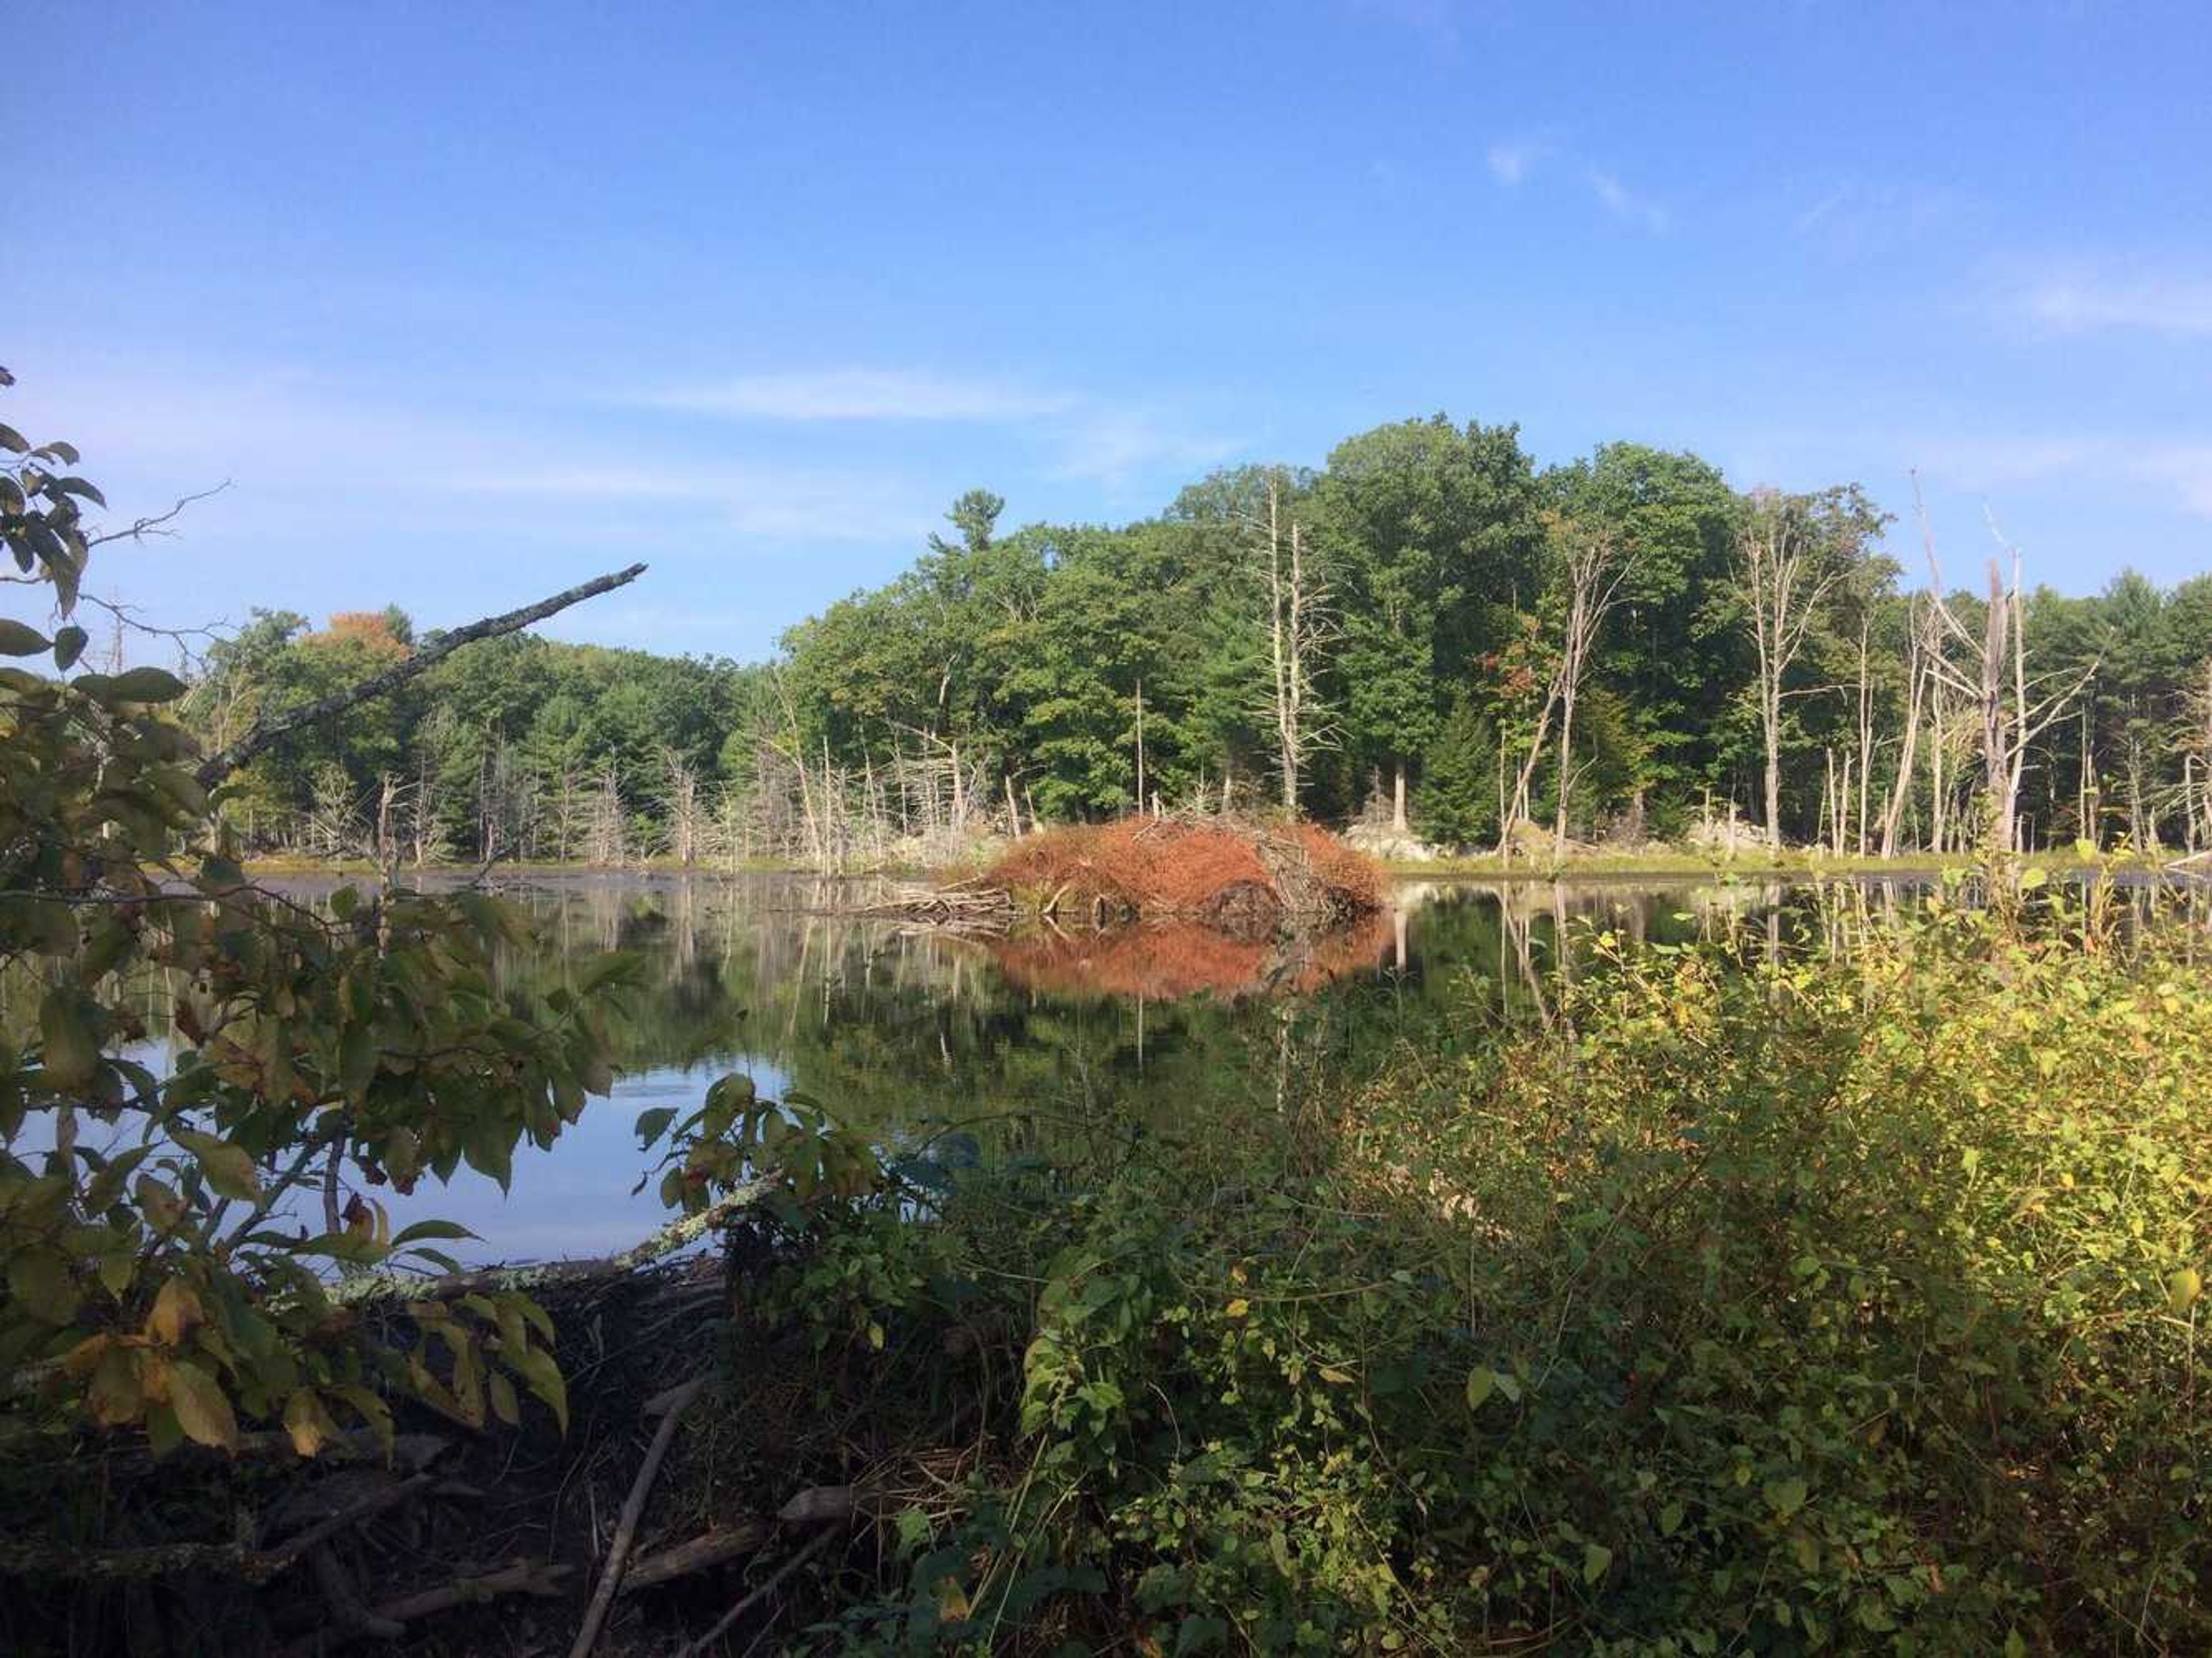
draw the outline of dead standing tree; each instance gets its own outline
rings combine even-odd
[[[2197,672],[2195,685],[2188,697],[2182,739],[2185,756],[2184,805],[2191,855],[2201,853],[2212,847],[2212,658],[2208,658]]]
[[[697,861],[705,845],[708,825],[708,814],[696,766],[676,749],[670,747],[662,750],[660,757],[664,774],[662,797],[666,853],[687,869]]]
[[[1803,647],[1822,604],[1844,569],[1814,517],[1809,501],[1765,489],[1753,493],[1750,515],[1736,539],[1736,578],[1756,643],[1756,687],[1763,737],[1765,826],[1775,849],[1780,849],[1780,751],[1787,677]]]
[[[1315,665],[1333,635],[1328,583],[1316,568],[1310,568],[1302,523],[1291,514],[1285,537],[1279,473],[1268,473],[1263,509],[1242,518],[1264,550],[1263,573],[1271,678],[1263,710],[1275,739],[1283,807],[1296,815],[1306,761],[1328,745],[1331,738],[1317,703]]]
[[[1916,510],[1929,570],[1931,602],[1946,635],[1960,647],[1965,660],[1963,669],[1939,650],[1930,659],[1937,676],[1966,699],[1973,708],[1982,765],[1985,834],[1992,849],[2007,853],[2020,850],[2019,798],[2029,750],[2094,677],[2098,665],[2094,661],[2054,691],[2043,691],[2057,676],[2046,675],[2032,683],[2027,671],[2021,553],[2003,538],[1992,519],[1989,526],[2001,550],[2012,555],[2012,575],[2008,587],[1998,556],[1988,562],[1988,600],[1979,636],[1960,621],[1946,596],[1917,472],[1913,478]]]

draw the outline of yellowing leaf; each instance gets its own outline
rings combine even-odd
[[[2201,1273],[2194,1268],[2181,1268],[2170,1274],[2166,1280],[2168,1309],[2177,1317],[2185,1315],[2202,1295],[2203,1283]]]
[[[85,1394],[86,1407],[95,1423],[104,1426],[123,1426],[137,1422],[144,1410],[144,1397],[140,1381],[138,1355],[118,1345],[109,1346],[101,1356]]]
[[[237,1448],[238,1429],[234,1413],[219,1383],[205,1371],[189,1361],[177,1360],[168,1364],[167,1374],[169,1402],[185,1434],[199,1444],[230,1450]]]
[[[201,1131],[175,1130],[175,1139],[195,1156],[210,1186],[221,1196],[246,1202],[258,1202],[261,1193],[253,1158],[241,1147]]]
[[[57,987],[48,990],[41,1001],[40,1014],[43,1065],[47,1082],[58,1090],[81,1090],[89,1085],[96,1074],[99,1058],[98,1045],[86,1022],[82,998],[72,988]]]
[[[191,1326],[204,1320],[204,1308],[195,1289],[182,1278],[173,1278],[163,1284],[144,1324],[144,1335],[156,1345],[176,1347]]]
[[[284,1413],[284,1425],[298,1455],[313,1458],[335,1435],[335,1427],[313,1390],[301,1388],[295,1391],[288,1400]]]
[[[1470,1410],[1479,1410],[1496,1389],[1496,1373],[1487,1367],[1479,1366],[1470,1370],[1466,1382],[1466,1398]]]
[[[1243,1319],[1249,1312],[1249,1303],[1247,1299],[1240,1297],[1232,1300],[1228,1303],[1225,1311],[1226,1316],[1234,1319]]]

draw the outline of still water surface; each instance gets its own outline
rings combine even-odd
[[[464,1168],[448,1187],[428,1181],[393,1207],[396,1223],[435,1214],[468,1224],[483,1240],[455,1252],[471,1259],[517,1260],[594,1254],[629,1246],[667,1218],[651,1188],[632,1194],[647,1164],[633,1129],[639,1113],[658,1105],[690,1108],[716,1076],[744,1072],[770,1099],[795,1090],[889,1142],[950,1123],[1024,1117],[1048,1139],[1052,1125],[1157,1121],[1202,1110],[1227,1094],[1278,1087],[1295,1023],[1298,1060],[1357,1076],[1402,1042],[1437,1054],[1479,1039],[1499,1011],[1530,1009],[1567,949],[1593,926],[1660,940],[1706,934],[1769,912],[1783,895],[1773,884],[1401,883],[1371,927],[1293,957],[1204,934],[1138,932],[989,944],[831,912],[854,888],[799,877],[692,878],[622,875],[512,880],[501,890],[537,919],[538,958],[512,968],[544,975],[608,949],[639,956],[647,987],[613,1024],[623,1068],[611,1098],[595,1100],[550,1151],[518,1151],[510,1193]]]

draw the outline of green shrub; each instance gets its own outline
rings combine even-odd
[[[815,1637],[854,1649],[1054,1648],[1071,1638],[1141,1649],[1936,1653],[2207,1649],[2212,1441],[2195,1349],[2212,1196],[2212,994],[2185,958],[2157,944],[2121,957],[2060,926],[2023,941],[1987,920],[1938,914],[1819,959],[1748,966],[1711,950],[1601,945],[1608,963],[1567,991],[1552,1021],[1441,1072],[1413,1059],[1351,1099],[1321,1093],[1151,1141],[1097,1169],[964,1170],[921,1223],[884,1199],[845,1223],[785,1281],[785,1312],[899,1352],[938,1355],[945,1330],[999,1331],[1007,1353],[991,1442],[959,1515],[909,1513],[898,1522],[909,1576]],[[944,1383],[945,1361],[921,1357],[911,1375]]]

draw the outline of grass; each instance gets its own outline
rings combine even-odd
[[[1829,854],[1793,848],[1776,857],[1747,856],[1729,859],[1687,852],[1632,853],[1599,852],[1551,860],[1482,855],[1430,860],[1385,861],[1384,867],[1391,876],[1411,878],[1476,878],[1505,881],[1546,882],[1605,879],[1646,879],[1933,874],[1980,867],[1979,854],[1917,853],[1896,858]],[[2022,865],[2052,871],[2151,871],[2163,866],[2164,860],[2136,853],[2114,853],[2090,859],[2067,849],[2025,854]]]

